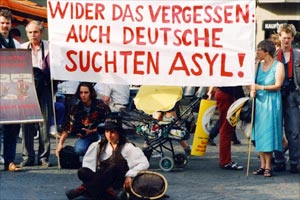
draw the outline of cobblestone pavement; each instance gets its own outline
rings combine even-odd
[[[189,200],[210,199],[241,200],[246,199],[265,200],[274,200],[278,199],[291,200],[296,200],[300,199],[300,174],[292,174],[287,171],[280,173],[274,173],[274,177],[266,178],[262,176],[254,176],[251,172],[259,166],[259,161],[253,147],[251,148],[250,171],[248,177],[246,175],[246,170],[248,151],[247,142],[243,135],[239,133],[238,137],[242,140],[242,145],[232,145],[232,154],[233,160],[245,166],[244,171],[233,171],[223,170],[218,167],[218,147],[208,146],[206,155],[202,157],[197,157],[191,156],[188,165],[183,169],[175,169],[170,172],[163,172],[159,167],[159,158],[152,158],[150,169],[162,173],[168,180],[167,200]],[[80,182],[77,177],[76,170],[62,169],[58,169],[56,157],[54,155],[56,144],[56,140],[52,138],[51,155],[50,159],[54,166],[45,169],[39,166],[26,167],[23,172],[14,173],[3,171],[3,164],[0,168],[0,200],[62,200],[66,199],[64,192],[65,188],[72,188],[78,186]],[[16,163],[21,162],[21,146],[19,140],[18,145]],[[140,137],[131,140],[138,145],[142,145],[143,141]],[[175,152],[182,152],[181,148],[175,140],[174,144],[176,149]],[[67,144],[73,144],[74,138],[67,139]],[[189,142],[192,145],[192,136]]]

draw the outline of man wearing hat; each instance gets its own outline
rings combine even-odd
[[[83,183],[78,188],[66,191],[67,199],[73,199],[83,195],[95,198],[110,198],[114,199],[117,194],[115,191],[122,188],[129,189],[131,185],[132,180],[140,171],[148,169],[149,163],[141,149],[128,142],[124,134],[124,131],[122,127],[122,117],[117,113],[111,113],[106,119],[103,127],[105,131],[105,137],[100,141],[95,142],[90,145],[83,159],[83,167],[78,170],[78,177]]]

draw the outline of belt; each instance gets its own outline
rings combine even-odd
[[[123,104],[117,103],[113,103],[113,105],[121,106],[125,106],[125,107],[129,104]]]

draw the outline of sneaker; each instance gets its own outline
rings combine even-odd
[[[299,169],[297,168],[297,164],[290,164],[290,172],[293,173],[299,173]]]
[[[39,164],[40,165],[43,167],[47,168],[50,167],[50,162],[48,162],[45,158],[41,158],[43,159],[40,159]]]
[[[282,172],[286,170],[286,164],[284,163],[276,163],[273,169],[274,172]]]
[[[209,138],[208,140],[208,144],[212,146],[217,146],[216,143],[215,143],[213,138]]]
[[[30,166],[34,166],[34,161],[32,160],[26,160],[22,161],[19,165],[21,167]]]
[[[232,162],[230,163],[219,167],[223,168],[221,169],[236,170],[243,170],[243,166],[239,165],[238,163]]]

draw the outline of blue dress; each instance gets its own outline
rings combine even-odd
[[[282,151],[282,137],[283,133],[282,120],[282,102],[280,90],[274,91],[258,90],[256,91],[255,106],[255,115],[253,127],[252,138],[255,142],[256,151],[261,152],[271,152],[275,150]],[[275,61],[267,72],[262,71],[262,67],[261,62],[258,68],[256,82],[257,84],[266,86],[275,84],[275,76],[276,68],[278,61]]]

